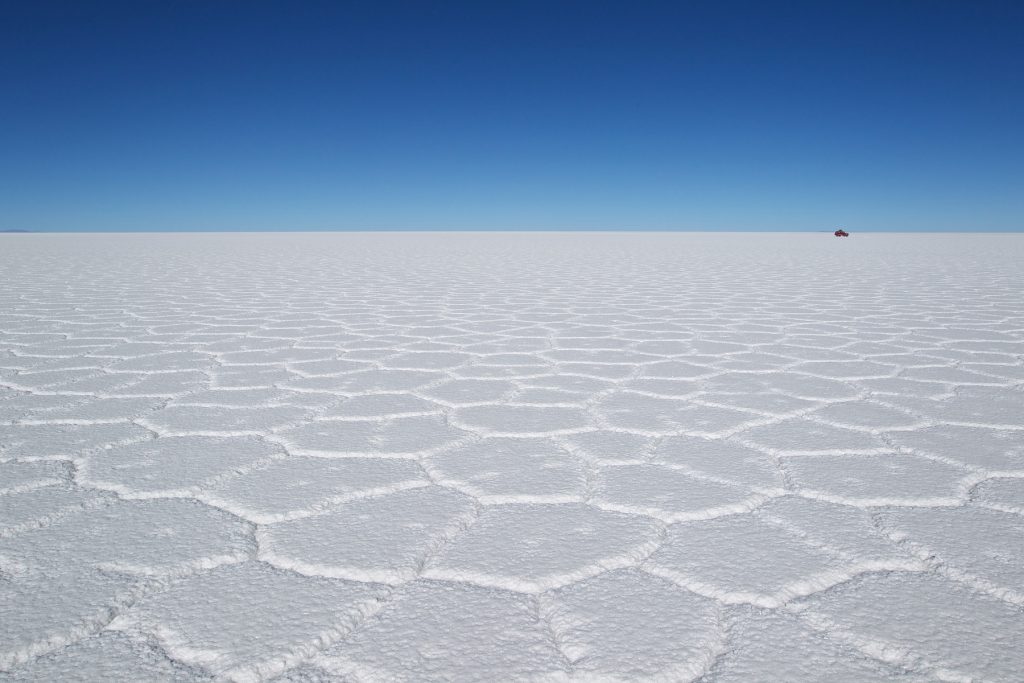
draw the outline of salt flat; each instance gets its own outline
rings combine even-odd
[[[718,681],[1020,680],[1024,666],[1024,235],[634,234],[418,234],[3,235],[0,245],[0,679],[22,680],[627,680]]]

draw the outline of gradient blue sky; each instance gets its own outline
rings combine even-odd
[[[801,2],[330,2],[193,1],[65,2],[0,0],[0,230],[551,229],[821,230],[840,224],[852,230],[1024,230],[1024,2],[969,1]]]

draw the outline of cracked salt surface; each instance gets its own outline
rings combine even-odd
[[[864,235],[842,242],[817,235],[583,234],[440,234],[0,235],[0,510],[0,680],[231,680],[238,681],[617,680],[726,681],[1020,680],[1024,656],[1024,238],[1013,235]]]

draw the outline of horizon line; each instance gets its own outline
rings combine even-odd
[[[569,233],[580,232],[623,233],[701,233],[705,234],[726,233],[758,234],[785,233],[829,234],[840,228],[851,233],[894,234],[1012,234],[1024,232],[1024,228],[992,229],[939,228],[935,229],[912,229],[852,228],[838,225],[830,228],[814,229],[771,229],[743,228],[711,229],[669,228],[303,228],[299,229],[277,228],[234,229],[210,228],[151,229],[41,229],[37,230],[19,229],[0,230],[0,234],[13,235],[68,234],[172,234],[191,233],[204,234],[253,233],[437,233]]]

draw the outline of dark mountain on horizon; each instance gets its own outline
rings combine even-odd
[[[19,229],[8,229],[6,230],[0,230],[0,233],[28,233],[33,232],[29,230]]]

